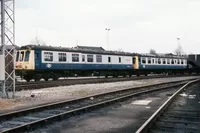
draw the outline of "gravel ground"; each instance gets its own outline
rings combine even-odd
[[[64,86],[60,87],[56,87],[32,90],[28,90],[16,92],[16,97],[13,99],[3,100],[0,104],[0,114],[3,110],[8,109],[17,109],[25,107],[48,103],[66,99],[72,99],[80,97],[98,93],[106,92],[114,90],[118,90],[127,88],[143,86],[147,85],[160,83],[167,82],[183,80],[187,79],[196,78],[193,76],[189,77],[185,77],[171,78],[151,79],[147,79],[134,81],[132,81],[114,82],[110,83],[90,84],[80,85]],[[4,107],[6,104],[6,108]]]

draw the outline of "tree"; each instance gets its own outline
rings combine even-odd
[[[174,53],[179,56],[184,55],[184,52],[181,46],[182,45],[177,45],[179,46],[175,49]]]
[[[33,44],[37,45],[41,45],[46,46],[46,44],[40,37],[36,37],[30,42]]]
[[[149,53],[151,54],[155,54],[153,55],[158,54],[155,52],[157,51],[153,49],[150,49]]]

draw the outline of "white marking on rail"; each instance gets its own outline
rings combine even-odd
[[[196,95],[189,95],[188,98],[191,99],[195,99],[196,97]]]
[[[153,101],[151,100],[137,100],[135,101],[134,101],[130,104],[139,105],[147,105]]]
[[[188,95],[184,93],[180,94],[180,96],[187,97]]]

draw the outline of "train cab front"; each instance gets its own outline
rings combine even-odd
[[[34,54],[33,50],[21,50],[17,51],[16,55],[16,59],[15,68],[17,71],[20,70],[34,70],[34,59],[33,61],[34,55],[32,54]]]

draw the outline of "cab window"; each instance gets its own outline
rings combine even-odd
[[[20,55],[20,61],[23,61],[24,59],[24,51],[22,51]]]
[[[24,62],[25,60],[26,62],[29,61],[30,53],[30,51],[26,51]]]
[[[16,62],[19,61],[19,52],[17,52],[16,57]]]

